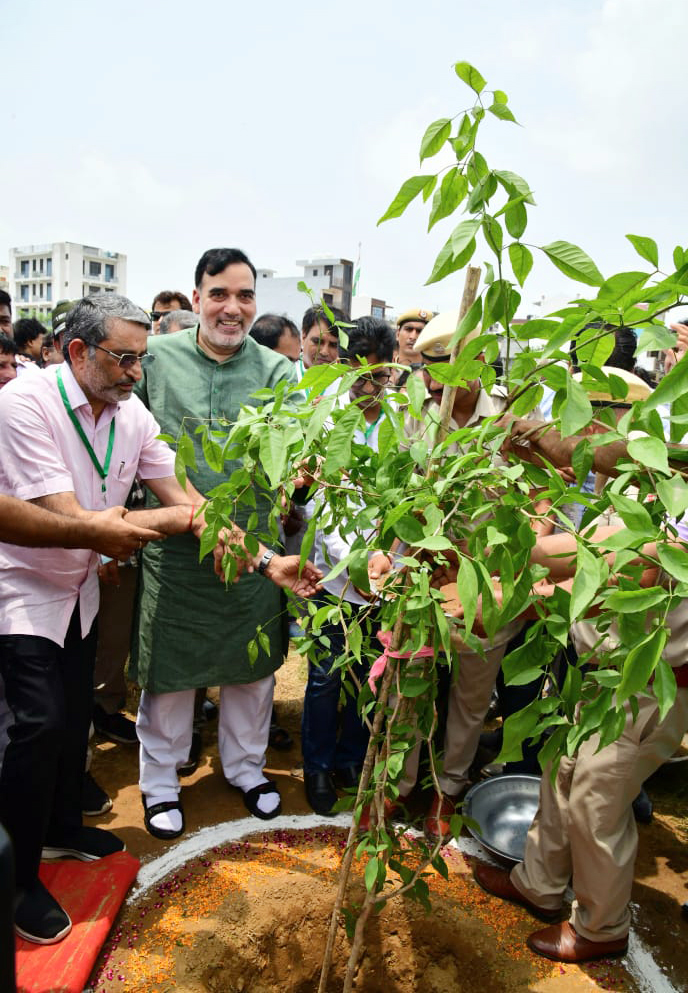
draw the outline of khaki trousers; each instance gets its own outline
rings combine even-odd
[[[451,796],[457,796],[469,783],[468,772],[476,754],[485,716],[488,710],[497,675],[508,644],[507,640],[501,645],[486,650],[484,658],[463,648],[459,650],[457,669],[453,674],[449,692],[447,723],[445,734],[442,774],[438,778],[442,791]],[[416,784],[421,745],[419,741],[407,754],[403,774],[398,786],[402,795],[407,796]]]
[[[679,689],[673,707],[661,723],[655,697],[639,696],[639,715],[634,723],[627,703],[627,723],[619,740],[597,752],[600,736],[594,735],[582,744],[576,757],[561,759],[554,789],[547,774],[542,777],[539,808],[527,838],[524,862],[512,869],[511,880],[525,897],[542,908],[558,909],[570,879],[575,895],[570,922],[578,933],[591,941],[607,941],[626,937],[630,924],[630,901],[638,837],[631,804],[646,779],[675,752],[688,728],[688,689]]]

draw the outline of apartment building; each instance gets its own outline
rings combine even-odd
[[[9,263],[10,287],[15,313],[27,312],[40,317],[48,317],[54,304],[61,299],[77,299],[97,292],[117,292],[126,295],[126,255],[72,242],[55,243],[11,248]]]

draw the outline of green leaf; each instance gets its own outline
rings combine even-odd
[[[566,383],[566,397],[560,406],[559,413],[561,420],[561,434],[563,438],[576,434],[592,420],[592,406],[582,383],[576,381],[569,377]]]
[[[627,444],[629,456],[646,467],[669,473],[667,450],[665,443],[656,437],[645,436],[631,439]]]
[[[658,250],[656,242],[652,239],[648,237],[627,234],[626,237],[631,243],[639,255],[644,259],[652,263],[655,268],[658,268]]]
[[[421,377],[414,375],[410,375],[406,382],[406,389],[409,400],[409,409],[411,414],[419,420],[422,416],[422,408],[426,398],[426,390]]]
[[[422,526],[418,519],[411,514],[406,514],[397,521],[395,528],[396,535],[403,541],[408,544],[414,544],[424,538]]]
[[[253,666],[257,660],[259,649],[259,647],[256,639],[255,638],[248,642],[247,647],[247,654],[250,665]]]
[[[675,702],[677,691],[677,686],[674,671],[670,665],[664,659],[660,659],[655,670],[655,677],[652,686],[654,694],[659,704],[659,722],[663,721],[669,711]]]
[[[571,622],[583,616],[597,594],[600,584],[600,560],[583,544],[579,542],[576,559],[576,571],[573,583],[569,608],[569,614]]]
[[[518,123],[510,109],[502,103],[495,102],[486,109],[499,119],[509,121],[514,123]]]
[[[660,382],[657,387],[644,402],[644,407],[649,410],[655,409],[662,404],[670,404],[688,392],[688,363],[685,359],[676,364],[671,370]]]
[[[508,170],[495,170],[494,175],[504,188],[508,194],[510,199],[514,199],[518,196],[522,196],[526,203],[535,204],[533,196],[529,186],[525,179],[513,172]]]
[[[520,286],[523,287],[526,279],[531,270],[533,263],[533,257],[531,252],[526,246],[519,243],[512,243],[508,249],[509,257],[514,274]]]
[[[449,538],[443,535],[431,535],[414,541],[409,543],[417,547],[433,551],[449,550],[453,548],[453,545]]]
[[[402,695],[411,698],[417,697],[428,691],[431,685],[429,680],[414,676],[406,676],[401,679],[400,688]]]
[[[604,281],[603,277],[590,257],[579,247],[565,241],[557,241],[541,247],[543,251],[554,265],[564,274],[575,280],[591,286],[601,286]]]
[[[645,507],[636,500],[612,491],[609,495],[614,507],[621,517],[625,525],[630,531],[647,535],[650,541],[650,535],[656,533],[651,518]]]
[[[437,177],[426,175],[417,175],[405,181],[385,213],[380,218],[377,222],[378,225],[389,219],[401,216],[407,207],[419,193],[425,189],[430,183],[434,183]]]
[[[366,889],[370,892],[373,891],[377,883],[379,867],[379,861],[377,857],[373,856],[369,861],[365,869],[364,876]]]
[[[503,91],[499,90],[495,90],[493,93],[494,103],[507,104],[508,102],[508,98],[507,94]]]
[[[460,223],[452,232],[451,239],[452,250],[455,256],[461,253],[470,245],[481,225],[481,220],[478,218],[466,220]]]
[[[669,479],[661,479],[657,481],[656,486],[658,495],[662,503],[672,517],[679,518],[688,508],[688,484],[680,477],[676,475],[672,475]]]
[[[432,273],[426,281],[426,285],[442,280],[448,275],[462,268],[469,262],[475,251],[476,245],[474,238],[459,255],[455,255],[452,246],[451,236],[436,258]]]
[[[283,432],[279,431],[268,425],[266,431],[260,436],[259,451],[260,461],[273,488],[277,488],[282,480],[287,460],[287,448],[285,444]]]
[[[462,61],[455,63],[454,68],[458,77],[478,94],[480,94],[487,83],[480,73],[480,72],[467,62]]]
[[[438,153],[449,137],[451,132],[451,121],[447,118],[441,118],[429,125],[422,139],[420,149],[420,157],[421,163],[426,157],[431,157]]]
[[[651,587],[635,590],[614,590],[606,597],[605,604],[607,609],[620,613],[635,613],[644,612],[661,603],[667,599],[667,591],[660,587]]]
[[[629,652],[624,662],[622,679],[616,693],[617,703],[624,703],[630,696],[646,690],[650,677],[659,661],[667,639],[667,631],[663,628],[656,628],[642,643],[633,647]]]
[[[436,222],[451,215],[457,208],[468,192],[468,180],[458,167],[454,167],[445,174],[440,187],[435,193],[428,226],[428,232]]]
[[[672,577],[682,582],[688,582],[688,550],[661,543],[657,544],[657,555],[663,569]]]
[[[363,417],[359,407],[352,406],[347,408],[330,433],[327,444],[327,451],[323,469],[326,476],[336,475],[342,468],[348,467],[351,459],[351,448],[354,430]]]
[[[523,235],[527,225],[527,211],[525,205],[521,199],[507,205],[505,212],[505,222],[508,232],[513,238],[518,239]]]
[[[503,234],[501,226],[495,218],[486,214],[483,218],[482,224],[483,234],[488,245],[499,258],[503,242]]]
[[[457,577],[457,588],[459,599],[463,608],[464,621],[466,630],[471,632],[476,613],[478,594],[478,578],[472,562],[462,555]]]

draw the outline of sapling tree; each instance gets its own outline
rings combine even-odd
[[[601,371],[614,345],[614,328],[631,327],[638,333],[638,353],[672,346],[664,318],[688,294],[688,251],[677,247],[667,271],[661,271],[657,246],[649,236],[627,235],[644,268],[604,277],[586,251],[563,240],[537,246],[526,240],[528,217],[536,202],[527,181],[508,169],[492,167],[478,148],[481,128],[515,121],[506,93],[490,89],[476,68],[459,61],[453,70],[472,95],[469,107],[429,125],[420,143],[421,166],[442,154],[443,166],[406,179],[380,221],[398,218],[419,197],[430,204],[428,225],[453,224],[427,282],[467,275],[450,361],[433,365],[433,378],[445,384],[442,406],[428,413],[422,378],[410,375],[405,394],[391,390],[383,397],[378,452],[355,442],[354,431],[365,423],[359,403],[348,399],[350,385],[360,372],[343,365],[311,367],[297,389],[286,384],[258,392],[233,425],[218,433],[201,424],[178,441],[178,470],[200,457],[228,477],[212,494],[200,554],[208,553],[228,520],[245,520],[250,551],[260,538],[278,540],[280,514],[295,495],[295,476],[308,474],[314,509],[302,545],[303,562],[312,548],[316,528],[342,531],[352,550],[329,574],[347,569],[349,582],[375,600],[368,576],[370,554],[401,545],[393,575],[377,599],[383,632],[388,634],[387,662],[374,690],[351,677],[353,662],[370,662],[383,651],[377,639],[367,636],[344,599],[328,596],[326,606],[309,604],[300,649],[314,659],[324,649],[320,631],[325,619],[336,618],[346,629],[346,649],[336,663],[345,675],[344,692],[354,693],[372,733],[357,796],[342,802],[354,810],[319,988],[325,991],[334,938],[342,916],[352,941],[344,989],[351,990],[369,916],[397,894],[429,904],[426,871],[447,872],[439,841],[410,844],[384,816],[384,800],[396,800],[405,759],[419,738],[428,745],[429,780],[437,791],[441,757],[435,750],[440,672],[461,665],[461,648],[483,653],[485,642],[535,604],[537,615],[522,646],[503,660],[505,681],[518,684],[546,678],[574,623],[594,609],[600,638],[616,620],[621,644],[602,652],[598,667],[587,667],[588,655],[569,667],[564,683],[506,721],[502,759],[519,757],[526,737],[541,743],[540,762],[549,770],[594,732],[608,745],[622,732],[625,703],[643,691],[654,693],[665,715],[676,695],[675,678],[662,653],[667,640],[666,614],[688,591],[688,554],[676,539],[675,521],[688,509],[688,482],[681,449],[670,447],[688,428],[688,361],[678,362],[646,402],[633,404],[618,423],[590,405],[589,389],[600,382],[622,402],[626,383]],[[511,459],[502,454],[510,429],[496,416],[459,429],[449,423],[455,389],[477,379],[488,394],[495,388],[499,340],[505,342],[504,408],[520,418],[534,410],[546,386],[554,392],[553,425],[567,438],[601,422],[606,432],[583,437],[572,454],[573,487],[550,465]],[[535,498],[549,501],[551,519],[577,539],[576,572],[571,586],[542,601],[534,589],[547,571],[533,562]],[[587,288],[587,295],[548,317],[512,324],[536,252],[543,253],[564,276]],[[593,495],[580,489],[591,468],[594,446],[623,440],[628,448],[613,481]],[[439,566],[455,574],[460,610],[450,617],[432,577]],[[602,543],[592,541],[593,522],[610,507],[622,518],[624,529]],[[365,893],[359,906],[346,906],[349,870],[356,855],[364,862]],[[267,532],[257,533],[256,486],[270,503]],[[562,509],[574,499],[586,506],[581,528],[576,532]],[[583,380],[574,380],[568,366],[568,344],[574,338]],[[363,806],[371,805],[370,827],[361,834],[357,828]],[[642,584],[642,571],[653,564],[659,572],[651,587]],[[226,579],[235,578],[236,558],[226,555]],[[265,650],[265,632],[257,632],[253,654]],[[482,288],[477,286],[476,258],[482,256]],[[461,832],[462,818],[452,818],[452,834]],[[649,541],[657,544],[652,556],[642,550]]]

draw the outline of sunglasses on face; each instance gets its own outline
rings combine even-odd
[[[117,353],[99,345],[94,345],[95,348],[105,352],[114,359],[121,368],[126,369],[131,368],[139,362],[142,366],[148,364],[154,357],[150,353],[146,352],[142,354],[132,353]]]

